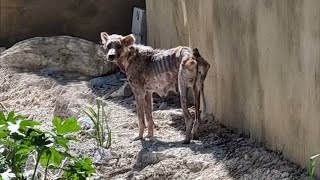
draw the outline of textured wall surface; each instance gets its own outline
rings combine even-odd
[[[309,0],[305,1],[295,0],[241,0],[227,0],[146,0],[148,28],[148,42],[151,46],[167,48],[179,45],[188,45],[199,48],[200,52],[212,65],[206,83],[206,94],[211,111],[224,123],[243,130],[272,149],[282,151],[285,157],[306,167],[310,156],[320,152],[320,4],[320,0]],[[319,175],[320,168],[316,168]]]
[[[144,0],[66,0],[0,0],[0,46],[10,46],[18,41],[37,36],[68,35],[82,38],[96,42],[99,42],[99,33],[102,31],[106,31],[112,33],[126,34],[131,32],[131,25],[133,6],[144,7]]]

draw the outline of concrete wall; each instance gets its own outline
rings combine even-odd
[[[102,31],[106,31],[114,33],[126,34],[131,32],[131,25],[133,6],[145,7],[145,0],[66,0],[0,0],[0,46],[11,46],[16,42],[28,38],[38,36],[65,35],[69,35],[79,37],[96,42],[99,42],[99,33]]]
[[[258,0],[173,0],[146,0],[148,28],[148,41],[151,46],[167,48],[179,45],[187,45],[199,48],[200,52],[212,64],[206,83],[206,94],[211,111],[224,123],[243,130],[272,149],[282,151],[285,157],[306,167],[310,156],[320,152],[320,4],[320,0]],[[320,174],[319,165],[316,171]]]

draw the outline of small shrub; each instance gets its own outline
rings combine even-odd
[[[74,159],[74,164],[65,168],[65,170],[63,176],[64,179],[81,180],[85,180],[87,176],[88,178],[93,172],[94,174],[95,170],[92,166],[92,160],[89,158],[76,158],[78,159]]]
[[[68,158],[73,162],[63,169],[64,172],[68,172],[72,176],[74,172],[68,170],[74,166],[81,166],[85,167],[80,172],[84,178],[92,175],[94,171],[92,164],[87,162],[91,159],[86,158],[86,161],[82,161],[80,157],[74,157],[69,154],[68,141],[77,141],[77,138],[71,134],[79,131],[80,127],[77,122],[77,120],[73,118],[69,118],[63,121],[59,118],[55,118],[51,121],[54,127],[52,131],[43,131],[37,128],[40,123],[33,120],[28,120],[24,117],[19,115],[15,115],[14,112],[9,112],[7,116],[2,112],[0,112],[0,175],[1,175],[0,179],[7,179],[14,176],[17,179],[24,179],[22,175],[24,171],[26,163],[30,155],[35,155],[36,163],[33,171],[32,180],[35,178],[36,171],[39,165],[40,164],[45,170],[44,178],[46,179],[48,169],[59,169],[62,161]]]
[[[89,107],[88,111],[83,110],[85,111],[84,112],[90,119],[93,123],[95,128],[94,138],[96,139],[97,145],[97,146],[105,148],[109,148],[111,145],[111,130],[108,124],[109,116],[110,115],[106,113],[104,107],[104,103],[100,100],[96,100],[97,109],[97,113],[92,107]]]

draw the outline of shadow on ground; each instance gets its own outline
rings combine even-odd
[[[142,147],[138,155],[135,163],[133,167],[133,171],[143,171],[147,166],[158,163],[162,160],[171,157],[160,157],[162,156],[167,156],[160,153],[170,149],[183,148],[188,148],[193,151],[194,154],[209,154],[215,163],[211,164],[214,167],[206,167],[200,165],[198,171],[202,171],[206,168],[212,173],[218,172],[214,166],[223,164],[224,167],[227,171],[225,177],[236,179],[307,179],[306,170],[291,162],[283,158],[281,154],[270,151],[250,139],[242,133],[240,133],[233,129],[227,128],[215,121],[202,123],[202,131],[200,140],[194,141],[187,145],[177,141],[166,141],[160,140],[152,141],[142,140]],[[179,131],[184,131],[183,122],[183,118],[178,122],[171,124]],[[131,173],[128,177],[129,180],[133,177],[134,173]],[[187,167],[189,162],[185,162],[181,164],[181,167],[184,163]],[[150,158],[154,158],[156,160],[150,160]],[[182,159],[186,157],[179,157]],[[153,157],[158,155],[159,157]]]

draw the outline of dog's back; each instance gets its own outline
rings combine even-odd
[[[175,48],[164,50],[152,49],[154,50],[149,49],[152,47],[137,45],[132,47],[136,49],[136,61],[144,61],[143,66],[143,72],[138,78],[145,78],[145,87],[147,91],[155,92],[161,96],[165,96],[170,91],[176,92],[176,83],[177,85],[179,71],[181,68],[180,66],[182,61],[189,59],[187,58],[192,58],[192,49],[185,47],[180,46]],[[139,54],[144,54],[144,58],[139,57]],[[145,52],[148,47],[148,53]]]

